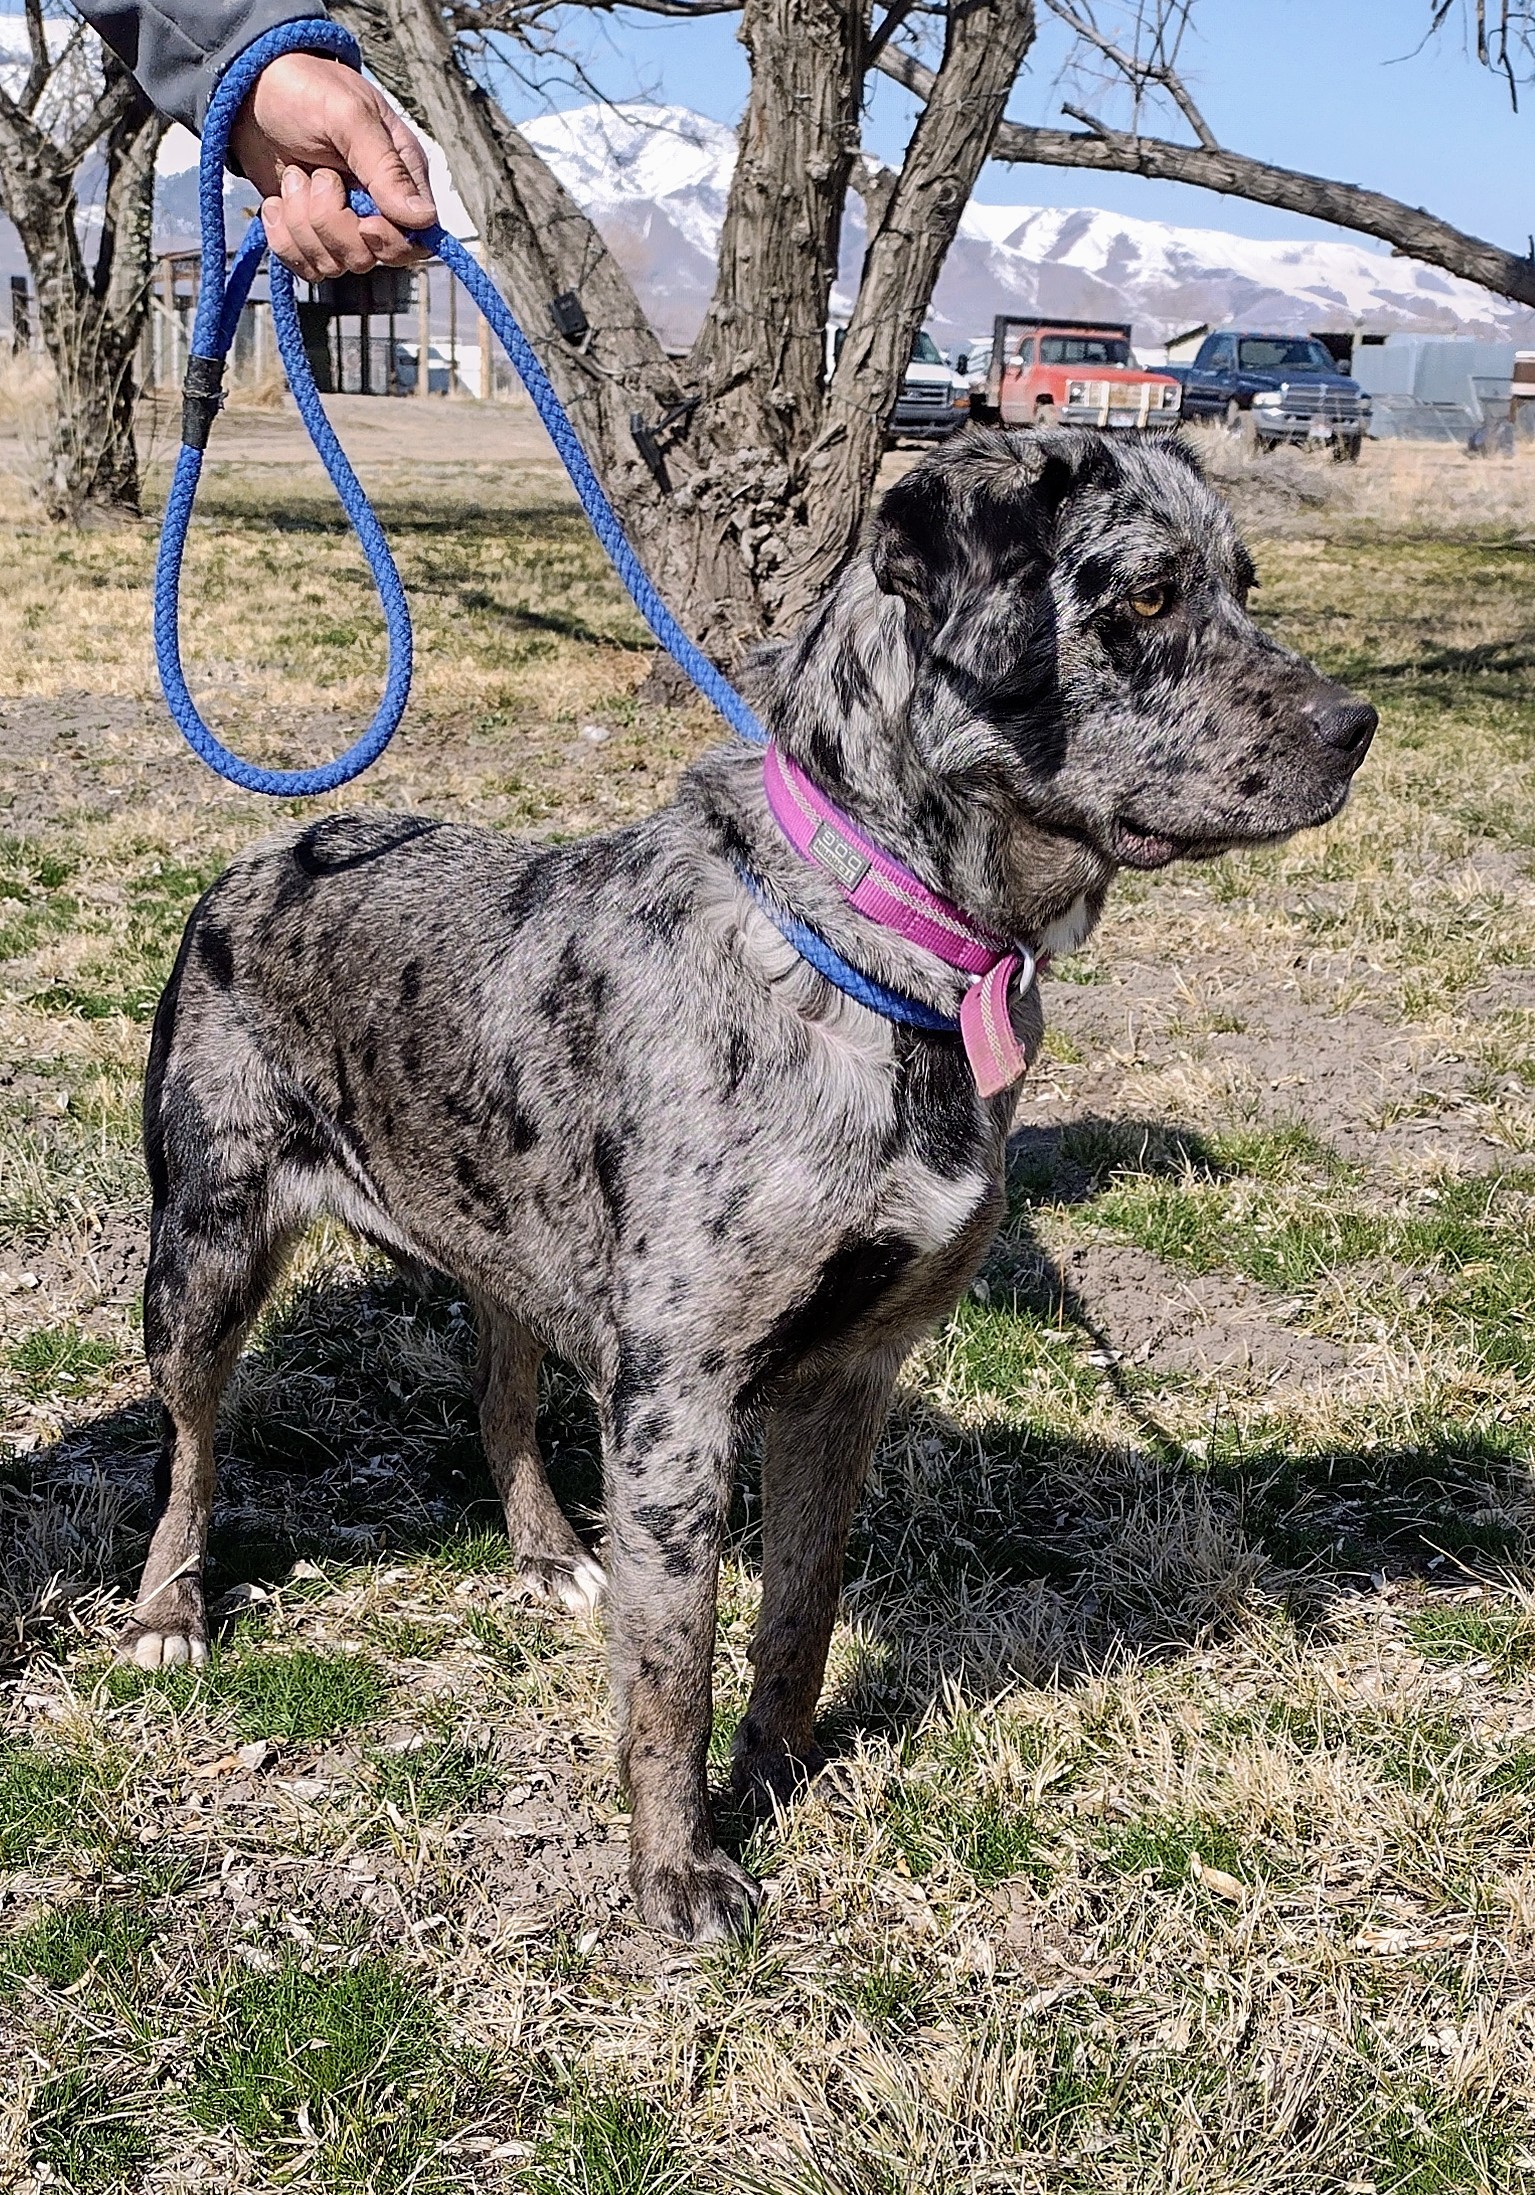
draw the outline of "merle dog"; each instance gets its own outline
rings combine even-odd
[[[168,1423],[152,1546],[124,1653],[149,1669],[206,1654],[199,1574],[213,1494],[215,1411],[245,1333],[298,1230],[328,1212],[387,1250],[455,1277],[478,1309],[483,1436],[515,1553],[530,1583],[579,1607],[605,1583],[550,1494],[534,1438],[537,1369],[547,1348],[583,1367],[601,1403],[607,1503],[606,1588],[621,1765],[633,1808],[631,1881],[645,1920],[695,1941],[732,1932],[752,1910],[756,1886],[714,1843],[706,1787],[717,1570],[732,1472],[760,1429],[765,1523],[754,1689],[734,1747],[738,1789],[782,1795],[816,1763],[813,1729],[852,1510],[904,1356],[968,1285],[1001,1218],[1010,1098],[981,1099],[957,1038],[885,1020],[814,973],[763,913],[742,872],[866,973],[951,1014],[966,980],[851,909],[830,877],[791,851],[766,811],[758,757],[734,744],[704,756],[661,812],[609,836],[548,848],[413,815],[336,815],[266,843],[235,864],[196,906],[157,1016],[147,1083],[146,1140],[154,1207],[144,1335]],[[1338,812],[1377,718],[1256,627],[1244,607],[1254,571],[1229,515],[1186,450],[1082,434],[971,429],[917,466],[882,499],[868,542],[796,637],[762,659],[754,691],[773,736],[875,840],[991,930],[1043,954],[1067,951],[1091,931],[1114,872],[1279,838]],[[1016,1030],[1031,1050],[1042,1029],[1037,985],[1013,1005]]]

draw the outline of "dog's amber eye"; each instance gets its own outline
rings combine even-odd
[[[1172,600],[1171,590],[1164,587],[1151,587],[1129,598],[1129,606],[1136,616],[1149,620],[1157,618],[1164,614]]]

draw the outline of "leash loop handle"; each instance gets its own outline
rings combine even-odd
[[[369,727],[343,755],[311,769],[276,770],[249,763],[220,741],[203,722],[187,684],[180,653],[179,604],[181,570],[205,449],[223,397],[223,368],[267,241],[259,214],[252,220],[227,275],[223,193],[229,135],[239,109],[264,67],[284,53],[320,52],[360,70],[361,53],[350,33],[325,18],[276,25],[246,48],[224,74],[207,111],[199,170],[202,276],[183,397],[182,441],[164,513],[155,580],[154,639],[161,684],[171,715],[196,753],[219,775],[249,791],[287,797],[325,793],[353,780],[383,752],[403,716],[411,685],[413,642],[407,599],[385,535],[323,409],[307,355],[291,271],[274,260],[270,274],[271,307],[278,349],[296,407],[370,565],[389,635],[386,690]],[[650,631],[732,727],[752,744],[767,746],[767,735],[744,699],[676,622],[633,548],[540,361],[488,274],[439,223],[413,239],[439,258],[463,284],[499,338],[549,433],[594,531]],[[366,193],[351,193],[352,209],[365,218],[378,210]]]

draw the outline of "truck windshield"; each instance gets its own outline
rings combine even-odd
[[[913,362],[931,365],[943,365],[943,360],[940,351],[926,330],[920,330],[914,338],[911,357]]]
[[[1101,335],[1077,335],[1061,336],[1045,335],[1040,338],[1039,356],[1041,364],[1061,366],[1089,365],[1122,367],[1129,365],[1129,347],[1126,339]]]
[[[1255,338],[1242,340],[1239,345],[1240,368],[1246,371],[1267,372],[1287,369],[1328,373],[1337,371],[1333,361],[1320,344],[1305,339]]]

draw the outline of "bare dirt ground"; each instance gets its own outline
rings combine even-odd
[[[1258,549],[1261,615],[1380,704],[1383,730],[1346,816],[1291,848],[1121,885],[1099,938],[1049,984],[1050,1046],[1018,1109],[1011,1220],[976,1291],[912,1367],[860,1521],[824,1710],[829,1773],[769,1828],[726,1822],[772,1890],[761,1932],[739,1952],[681,1956],[633,1928],[622,1892],[626,1822],[613,1778],[599,1636],[518,1601],[472,1425],[468,1318],[446,1289],[416,1293],[334,1233],[310,1242],[249,1351],[227,1413],[212,1579],[222,1646],[206,1676],[143,1682],[109,1666],[143,1538],[153,1427],[135,1336],[145,1200],[133,1136],[147,1018],[190,899],[274,814],[207,776],[162,721],[146,651],[150,530],[60,538],[12,492],[0,645],[0,1526],[9,1677],[0,1770],[0,2169],[18,2189],[474,2188],[870,2195],[1027,2189],[1433,2195],[1522,2187],[1534,2166],[1535,1706],[1530,1477],[1535,1361],[1534,467],[1371,448],[1358,472],[1301,459],[1256,466],[1212,445]],[[648,654],[526,416],[358,402],[342,429],[381,505],[419,616],[419,696],[393,752],[352,797],[549,833],[597,828],[653,805],[715,726],[638,702]],[[372,706],[381,655],[364,573],[280,415],[231,414],[193,551],[188,646],[211,711],[249,750],[288,760],[333,750]],[[726,1577],[717,1678],[720,1763],[744,1696],[757,1556],[748,1480]],[[562,1496],[599,1532],[591,1408],[556,1372],[543,1424]]]

